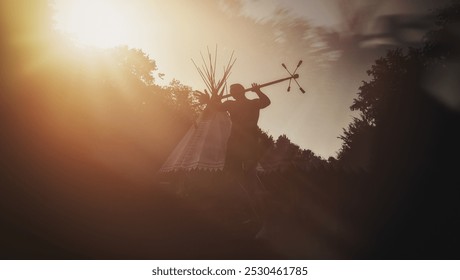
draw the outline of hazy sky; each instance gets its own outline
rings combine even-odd
[[[364,47],[363,35],[382,33],[382,19],[385,15],[398,14],[422,14],[446,1],[414,0],[361,1],[357,0],[208,0],[195,1],[177,0],[168,1],[146,0],[74,0],[55,0],[57,13],[56,20],[59,29],[73,34],[80,43],[105,47],[122,44],[142,49],[156,61],[160,72],[165,74],[164,80],[156,79],[159,84],[167,84],[173,77],[199,91],[205,88],[190,59],[200,61],[200,52],[206,53],[206,48],[218,46],[222,67],[233,50],[238,58],[228,83],[240,83],[248,87],[253,82],[262,83],[287,76],[281,62],[293,69],[300,59],[304,62],[298,72],[300,76],[299,82],[307,92],[304,96],[293,83],[290,94],[286,92],[287,83],[263,89],[272,98],[272,105],[261,112],[260,127],[276,138],[284,133],[295,143],[324,157],[335,156],[342,142],[337,138],[353,117],[349,108],[362,80],[367,79],[365,71],[377,57],[383,55],[386,48],[402,43],[394,41],[377,41]],[[402,38],[410,42],[418,41],[421,35],[412,33]]]

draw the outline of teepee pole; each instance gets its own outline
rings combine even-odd
[[[233,51],[226,65],[223,69],[222,79],[217,80],[217,46],[214,52],[214,59],[212,56],[211,52],[208,47],[207,50],[208,54],[206,59],[200,51],[202,66],[200,67],[196,64],[194,60],[192,59],[194,65],[205,84],[211,95],[210,97],[218,97],[223,95],[223,89],[231,72],[231,70],[236,60],[234,57],[234,53]]]

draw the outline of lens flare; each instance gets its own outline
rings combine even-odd
[[[133,29],[136,29],[133,25],[132,19],[119,1],[99,0],[94,1],[90,0],[69,0],[65,1],[61,0],[55,2],[56,15],[55,18],[57,28],[70,35],[74,38],[76,42],[82,45],[104,48],[108,48],[128,43]]]

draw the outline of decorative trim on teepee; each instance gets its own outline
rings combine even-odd
[[[164,173],[176,171],[187,171],[196,169],[211,170],[223,170],[227,145],[227,141],[230,134],[231,122],[228,116],[225,112],[215,112],[208,118],[201,118],[196,124],[191,127],[173,151],[159,171]]]

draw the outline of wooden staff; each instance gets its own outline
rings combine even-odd
[[[297,74],[293,74],[295,75],[289,76],[290,77],[280,79],[262,84],[261,84],[256,87],[253,87],[245,89],[244,92],[252,91],[256,88],[260,88],[268,86],[282,82],[288,80],[292,79],[296,79],[300,76]],[[221,100],[222,99],[226,98],[231,97],[231,94],[227,94],[227,95],[220,96]]]

